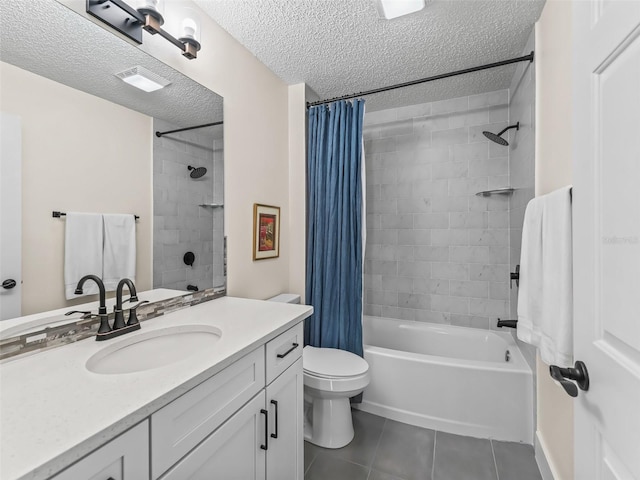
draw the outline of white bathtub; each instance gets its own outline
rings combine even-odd
[[[456,434],[533,444],[532,373],[511,335],[507,333],[451,326],[364,316],[364,356],[370,366],[371,382],[364,392],[363,402],[356,408],[402,422]]]

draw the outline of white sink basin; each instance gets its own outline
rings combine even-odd
[[[150,370],[181,361],[204,350],[212,348],[214,344],[220,340],[222,333],[218,328],[205,325],[186,325],[164,328],[135,335],[112,343],[108,341],[106,346],[89,358],[86,364],[86,368],[93,373],[104,374],[123,374]]]

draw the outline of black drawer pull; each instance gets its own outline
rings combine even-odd
[[[265,415],[265,428],[264,432],[265,432],[264,438],[265,436],[265,441],[264,445],[260,445],[260,448],[265,451],[268,450],[268,411],[264,409],[260,409],[260,413]]]
[[[271,436],[272,438],[277,439],[278,437],[278,403],[276,400],[272,400],[269,402],[275,406],[275,433],[272,433]]]
[[[291,348],[284,353],[282,354],[277,354],[277,358],[283,358],[285,357],[297,348],[300,345],[297,343],[293,343]]]

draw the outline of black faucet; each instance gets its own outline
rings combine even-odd
[[[122,298],[124,285],[127,285],[131,296],[128,301],[138,301],[136,289],[134,283],[129,279],[122,279],[118,284],[116,292],[116,304],[114,307],[114,320],[113,329],[109,324],[105,296],[105,288],[101,279],[94,275],[87,275],[80,280],[75,291],[76,294],[83,294],[82,286],[86,280],[94,280],[98,285],[100,293],[100,305],[98,315],[100,318],[100,325],[96,337],[96,341],[108,340],[141,328],[136,313],[137,308],[148,301],[139,302],[136,306],[130,308],[130,317],[125,325],[122,309]],[[67,313],[82,313],[88,316],[82,318],[89,318],[92,316],[90,312],[80,312],[75,311]]]
[[[117,330],[125,327],[124,317],[122,309],[123,298],[123,289],[126,284],[130,293],[130,297],[128,301],[138,301],[136,289],[134,283],[129,278],[125,278],[120,280],[117,286],[116,295],[116,304],[114,307],[114,319],[113,330]]]
[[[80,279],[77,285],[74,293],[78,295],[83,294],[83,285],[88,280],[93,280],[98,285],[99,291],[99,298],[100,304],[98,312],[98,316],[100,317],[100,326],[98,330],[98,334],[105,334],[111,332],[111,328],[108,322],[108,315],[106,307],[106,294],[104,285],[101,279],[95,275],[86,275]]]

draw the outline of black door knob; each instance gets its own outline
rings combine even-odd
[[[582,391],[587,391],[589,388],[589,378],[587,369],[585,364],[580,361],[576,361],[574,367],[562,368],[555,365],[550,365],[550,374],[553,379],[559,382],[566,392],[568,394],[572,397],[577,397],[578,393],[578,386]],[[574,385],[573,381],[577,382]]]
[[[13,279],[7,279],[2,282],[2,287],[5,289],[10,289],[14,288],[17,284],[17,282]]]

